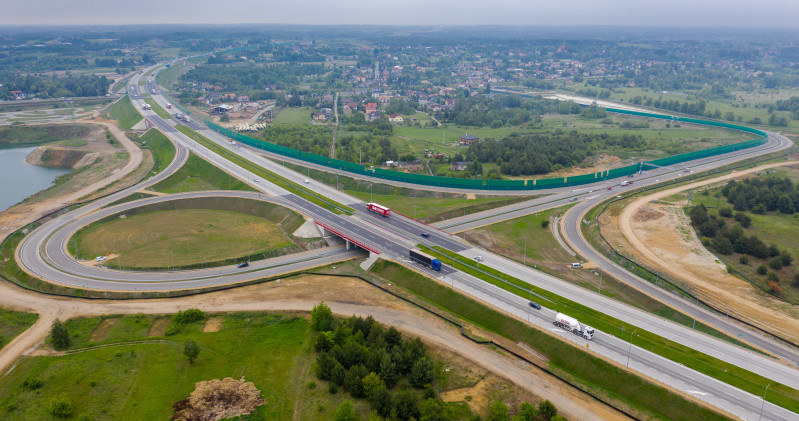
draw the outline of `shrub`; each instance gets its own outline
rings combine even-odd
[[[757,273],[761,275],[765,275],[768,271],[767,267],[766,266],[761,264],[756,270]]]
[[[307,388],[310,390],[312,390],[316,388],[316,383],[313,381],[309,381],[307,384]]]
[[[328,390],[329,393],[332,394],[336,394],[338,390],[336,384],[331,382],[329,385]]]
[[[62,350],[68,348],[70,345],[70,339],[69,334],[64,324],[57,318],[52,324],[50,332],[50,336],[53,346],[57,350]]]
[[[779,277],[778,276],[775,272],[770,272],[768,276],[768,279],[769,281],[779,283],[780,281]]]
[[[545,219],[541,221],[541,227],[545,229],[549,227],[550,223],[551,222],[547,219]]]
[[[22,382],[21,387],[26,390],[35,390],[41,388],[44,384],[43,380],[40,379],[35,377],[30,377],[28,378],[27,378]]]
[[[793,260],[790,251],[786,250],[783,250],[780,254],[780,258],[783,266],[790,266]]]
[[[779,256],[775,256],[777,257],[772,258],[769,263],[769,267],[775,270],[781,270],[783,266],[782,261]]]
[[[739,259],[739,263],[746,265],[748,265],[749,261],[749,260],[748,256],[744,255],[741,255]]]
[[[719,216],[726,217],[728,218],[733,216],[733,209],[730,207],[726,206],[719,208]]]
[[[180,311],[173,316],[173,322],[180,325],[195,322],[201,321],[205,319],[205,313],[197,308],[192,308],[185,311]]]
[[[778,283],[769,280],[768,284],[769,290],[774,294],[780,296],[784,293]]]
[[[74,411],[74,406],[72,402],[69,398],[64,395],[59,395],[51,399],[50,404],[50,413],[54,416],[58,418],[69,418]]]
[[[334,417],[335,421],[355,421],[355,414],[352,402],[346,400],[340,404],[335,413]]]

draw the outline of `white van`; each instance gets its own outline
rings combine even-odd
[[[571,263],[570,266],[571,269],[583,268],[583,265],[580,263]]]

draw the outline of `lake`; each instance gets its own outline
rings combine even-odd
[[[24,158],[36,148],[36,146],[6,149],[0,149],[0,213],[13,205],[38,192],[49,187],[58,176],[70,172],[69,168],[50,168],[37,166],[26,163]]]

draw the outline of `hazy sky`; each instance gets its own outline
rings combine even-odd
[[[236,0],[143,0],[139,1],[105,0],[0,0],[0,25],[59,24],[228,23],[347,24],[404,25],[408,24],[433,25],[612,25],[635,26],[771,27],[799,28],[799,0],[525,0]]]

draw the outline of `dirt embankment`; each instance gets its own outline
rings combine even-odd
[[[635,199],[626,206],[617,217],[606,212],[602,215],[603,233],[612,244],[645,265],[687,285],[698,295],[715,306],[764,329],[795,342],[799,342],[799,309],[765,294],[742,279],[727,273],[725,266],[701,244],[687,217],[682,210],[683,203],[652,203],[686,190],[741,177],[773,167],[799,164],[794,162],[770,164],[722,176],[661,191]]]
[[[51,167],[70,168],[77,169],[92,164],[101,155],[98,153],[89,153],[83,150],[78,149],[41,146],[30,153],[26,158],[26,162],[33,165]]]

